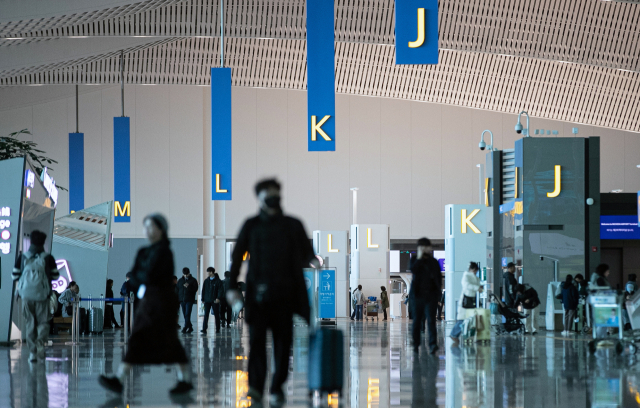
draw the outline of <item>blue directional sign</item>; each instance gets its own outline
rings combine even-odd
[[[318,302],[319,306],[319,318],[336,318],[336,291],[335,270],[328,269],[318,271],[320,277],[319,282],[318,294],[319,296]]]
[[[439,55],[438,34],[438,0],[395,0],[395,34],[396,64],[437,64]]]

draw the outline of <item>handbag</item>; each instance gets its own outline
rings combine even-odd
[[[462,307],[466,309],[472,309],[476,308],[476,298],[474,297],[469,297],[465,295],[463,295]]]

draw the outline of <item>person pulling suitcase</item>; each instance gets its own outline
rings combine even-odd
[[[270,390],[270,407],[280,407],[286,402],[283,387],[288,375],[289,363],[289,354],[292,342],[293,326],[293,313],[297,314],[310,322],[310,309],[303,271],[311,263],[317,268],[319,264],[303,226],[298,219],[284,215],[280,205],[280,185],[274,178],[256,183],[255,192],[259,203],[260,211],[258,215],[247,220],[242,227],[233,252],[230,281],[226,295],[229,304],[235,313],[242,309],[242,298],[236,285],[244,255],[248,252],[250,256],[246,285],[246,301],[245,318],[250,330],[250,350],[248,371],[249,389],[247,397],[251,398],[253,404],[259,404],[263,397],[267,366],[266,342],[268,329],[272,331],[275,367]]]

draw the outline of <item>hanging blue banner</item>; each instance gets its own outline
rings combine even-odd
[[[130,184],[130,117],[114,117],[114,222],[130,222],[131,211]]]
[[[232,132],[231,89],[231,68],[211,68],[211,110],[212,160],[211,164],[212,170],[212,200],[219,200],[228,201],[232,200]]]
[[[307,87],[308,109],[307,113],[308,129],[308,151],[335,151],[335,64],[334,35],[334,0],[307,0]]]
[[[318,270],[320,278],[319,280],[318,297],[319,318],[336,318],[336,293],[335,274],[335,270],[329,269],[324,270]]]
[[[395,30],[396,64],[438,64],[438,0],[395,0]]]
[[[70,213],[84,209],[84,133],[69,133],[69,209]]]

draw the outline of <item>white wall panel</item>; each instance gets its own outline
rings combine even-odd
[[[476,184],[469,169],[474,167],[476,163],[473,162],[471,148],[477,141],[477,137],[472,137],[473,129],[469,111],[462,111],[458,108],[451,106],[443,105],[442,110],[442,199],[440,215],[444,215],[444,205],[458,203],[463,204],[472,202],[472,189]]]
[[[333,152],[307,152],[306,93],[302,91],[233,87],[232,94],[234,200],[220,204],[224,228],[216,227],[216,234],[234,237],[245,218],[257,213],[253,187],[258,176],[277,176],[284,184],[285,209],[303,220],[307,229],[340,230],[351,224],[351,187],[359,187],[359,223],[390,223],[392,238],[443,237],[444,204],[478,201],[478,171],[475,164],[484,162],[484,155],[477,147],[481,130],[493,130],[497,148],[513,148],[514,141],[521,137],[513,131],[518,116],[438,104],[338,94],[336,98],[337,151]],[[131,117],[132,222],[113,224],[116,237],[137,237],[141,235],[140,223],[143,216],[154,210],[168,214],[174,236],[198,237],[203,234],[203,223],[209,202],[204,173],[208,158],[204,148],[210,133],[209,88],[172,86],[127,86],[125,90],[125,114]],[[0,135],[26,127],[34,133],[33,138],[48,155],[60,162],[53,173],[62,185],[67,185],[68,133],[75,130],[75,100],[69,92],[56,93],[41,86],[42,100],[35,104],[37,90],[30,89],[22,101],[19,91],[0,89],[0,99],[9,96],[15,99],[15,109],[0,110]],[[120,116],[120,88],[115,86],[106,88],[81,87],[80,92],[80,131],[85,133],[85,202],[88,206],[113,199],[113,116]],[[579,137],[601,136],[601,190],[606,192],[618,188],[631,192],[640,190],[640,138],[638,134],[535,118],[531,118],[530,129],[558,129],[561,136],[571,137],[571,127],[579,127]],[[61,192],[60,215],[68,210],[68,193]]]
[[[140,86],[136,91],[136,110],[137,118],[135,126],[136,131],[135,138],[131,138],[136,146],[135,153],[131,152],[136,164],[135,175],[136,185],[135,194],[132,194],[132,209],[136,208],[135,215],[132,211],[132,223],[139,228],[144,217],[150,212],[159,212],[168,217],[171,212],[169,196],[174,192],[170,189],[171,171],[171,150],[169,86]],[[170,232],[173,228],[180,229],[174,217],[170,225]]]
[[[53,170],[48,173],[58,182],[65,187],[68,182],[68,137],[67,114],[67,101],[64,98],[43,104],[33,106],[33,140],[38,144],[38,148],[46,152],[48,157],[53,158],[59,162],[52,165]],[[56,217],[68,214],[68,192],[62,192],[58,198]]]
[[[169,113],[170,125],[169,129],[170,155],[170,183],[162,185],[163,189],[168,188],[169,195],[170,213],[172,236],[177,237],[199,235],[203,234],[202,216],[193,216],[203,214],[203,157],[202,153],[203,125],[203,111],[200,107],[202,99],[202,88],[196,87],[169,87]]]
[[[33,130],[33,107],[29,106],[20,108],[0,111],[0,136],[7,136],[11,133],[24,129]],[[32,140],[32,136],[27,135],[26,137],[21,137],[20,140]],[[1,101],[4,98],[0,98]]]
[[[257,176],[257,139],[258,135],[257,126],[257,89],[232,87],[232,115],[233,153],[232,157],[233,185],[233,200],[225,203],[225,218],[226,234],[232,236],[237,235],[244,219],[256,213],[257,206],[253,189]]]
[[[350,113],[350,100],[351,96],[338,94],[336,98],[336,151],[318,153],[319,167],[319,181],[318,185],[319,195],[318,200],[319,204],[318,221],[319,225],[317,229],[328,230],[346,230],[351,223],[351,196],[350,187],[355,187],[351,182],[349,173],[350,137],[349,117]],[[306,142],[306,129],[303,136]]]
[[[380,200],[381,222],[392,226],[390,233],[391,237],[404,238],[411,237],[412,206],[411,201],[412,188],[411,173],[412,164],[411,139],[411,102],[392,99],[380,99],[381,107],[380,123],[381,153],[381,191]]]
[[[411,137],[412,189],[411,193],[412,209],[412,237],[418,237],[427,236],[433,238],[442,237],[444,226],[444,208],[442,202],[442,142],[441,138],[442,132],[442,105],[427,103],[412,104],[411,117]]]
[[[256,124],[257,128],[257,154],[256,158],[258,179],[269,177],[275,177],[286,186],[288,169],[287,165],[288,153],[288,128],[287,124],[288,104],[287,91],[283,90],[262,89],[257,92]],[[282,204],[286,206],[286,194]]]
[[[381,186],[380,182],[381,160],[380,129],[381,99],[377,98],[358,96],[350,96],[350,103],[349,125],[350,141],[349,157],[351,186],[359,188],[358,197],[357,220],[358,224],[380,224],[380,213]]]
[[[625,137],[624,132],[608,129],[600,129],[601,142],[600,151],[601,178],[600,182],[601,192],[610,192],[617,189],[624,189],[625,179],[624,181],[625,167],[624,161]],[[640,156],[640,152],[636,152],[636,158]]]
[[[312,230],[318,230],[319,220],[319,160],[321,156],[333,154],[330,152],[308,152],[307,103],[306,92],[290,90],[287,92],[288,100],[287,123],[288,127],[287,131],[288,137],[287,183],[284,187],[284,194],[287,204],[285,210],[290,213],[304,220],[305,227],[309,236]]]

